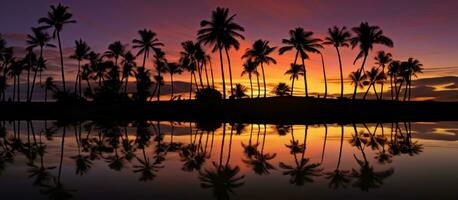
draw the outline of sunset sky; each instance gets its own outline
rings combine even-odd
[[[0,30],[10,45],[18,47],[24,46],[25,35],[30,33],[30,27],[37,26],[38,18],[45,16],[51,5],[60,2],[69,7],[78,23],[65,26],[62,34],[64,51],[67,56],[71,53],[75,39],[83,38],[97,52],[104,52],[109,43],[119,40],[130,47],[132,39],[137,38],[137,31],[144,28],[150,29],[157,33],[159,38],[165,45],[168,60],[177,62],[180,50],[180,43],[186,40],[195,40],[200,20],[209,19],[212,11],[218,6],[227,7],[232,14],[237,14],[235,21],[244,27],[246,40],[241,42],[241,50],[231,52],[231,57],[234,68],[234,75],[236,82],[244,82],[248,79],[240,77],[241,55],[254,41],[261,38],[270,41],[273,46],[281,46],[281,39],[286,38],[290,29],[300,26],[306,30],[315,32],[317,37],[324,38],[328,28],[335,25],[353,27],[364,21],[380,26],[386,35],[393,39],[395,47],[386,51],[393,53],[395,59],[403,60],[412,57],[419,59],[424,64],[425,72],[420,77],[433,77],[449,75],[458,75],[458,40],[454,38],[458,35],[458,1],[452,0],[435,1],[431,0],[402,1],[388,0],[383,1],[369,0],[338,1],[324,0],[260,0],[256,1],[238,0],[190,0],[186,1],[170,0],[165,1],[145,0],[82,0],[64,1],[42,0],[17,0],[13,1],[1,1],[0,6]],[[283,75],[286,69],[293,60],[293,52],[279,57],[277,51],[275,54],[278,64],[265,67],[269,83],[285,82],[290,83],[288,77]],[[321,62],[318,55],[313,55],[306,62],[309,74],[311,92],[322,92],[323,84]],[[328,47],[323,50],[328,77],[332,82],[339,77],[338,65],[335,49]],[[359,65],[353,67],[352,62],[358,51],[349,49],[342,49],[345,77]],[[47,51],[51,69],[57,69],[57,58],[55,52]],[[75,62],[66,58],[67,74],[74,74]],[[216,75],[219,75],[219,60],[215,53],[213,60]],[[374,54],[380,48],[376,48],[371,55],[367,66],[372,67]],[[338,93],[338,84],[332,84],[331,93]],[[176,78],[187,82],[189,74],[184,74]],[[303,87],[303,82],[299,81],[296,86]],[[147,67],[152,67],[151,60]]]

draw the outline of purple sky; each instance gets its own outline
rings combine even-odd
[[[134,0],[71,0],[66,1],[44,0],[15,0],[0,2],[0,19],[1,32],[11,45],[19,46],[23,45],[24,34],[30,33],[30,27],[36,26],[38,17],[45,16],[51,4],[62,3],[69,6],[78,23],[64,27],[63,33],[64,47],[69,48],[73,46],[75,39],[83,38],[97,51],[104,52],[109,43],[119,40],[127,44],[137,37],[138,29],[148,28],[158,33],[158,38],[166,44],[165,49],[171,61],[176,59],[180,50],[180,42],[187,40],[194,40],[200,21],[209,18],[212,10],[219,6],[228,7],[232,13],[237,14],[235,21],[246,28],[245,34],[246,38],[239,52],[232,52],[235,66],[242,64],[239,55],[255,40],[260,38],[270,40],[274,46],[281,46],[281,39],[287,38],[288,30],[298,26],[316,33],[320,37],[324,36],[328,28],[334,25],[352,27],[365,20],[371,24],[380,26],[388,36],[394,40],[395,48],[386,50],[393,53],[395,59],[406,59],[411,56],[419,59],[426,69],[423,77],[450,75],[458,75],[458,40],[454,38],[458,35],[458,0],[418,0],[412,1],[386,0],[382,1],[370,0],[350,0],[346,1],[334,0],[261,0],[257,1],[239,0]],[[273,78],[288,81],[287,77],[283,76],[285,69],[292,60],[292,55],[278,57],[279,65],[270,67],[267,72]],[[328,48],[324,51],[329,71],[329,78],[338,78],[337,61],[334,49]],[[346,74],[355,69],[352,62],[357,52],[349,49],[343,51],[344,69]],[[311,67],[310,75],[319,82],[321,72],[318,57],[314,56],[308,63]],[[240,78],[236,68],[236,78]],[[219,61],[215,55],[215,62]]]

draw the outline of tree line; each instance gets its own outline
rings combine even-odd
[[[352,64],[361,61],[361,65],[347,77],[354,86],[352,100],[356,99],[358,88],[365,89],[362,99],[366,99],[371,88],[374,92],[376,99],[383,100],[384,88],[389,79],[391,100],[411,100],[412,79],[422,72],[422,65],[417,59],[411,58],[405,61],[394,60],[391,53],[380,51],[376,53],[374,66],[366,70],[367,60],[374,46],[394,47],[393,41],[385,35],[380,27],[364,22],[348,31],[346,26],[329,28],[327,36],[323,39],[316,37],[314,33],[299,27],[289,30],[289,37],[282,40],[282,46],[278,48],[271,45],[269,41],[261,39],[255,41],[243,54],[242,76],[248,76],[250,87],[250,95],[247,94],[248,88],[240,83],[233,84],[233,77],[230,52],[240,50],[240,40],[244,40],[244,28],[235,22],[236,14],[229,14],[229,9],[217,7],[212,13],[210,20],[202,20],[195,41],[190,40],[181,43],[180,59],[174,62],[168,60],[163,49],[164,45],[158,38],[156,33],[148,29],[138,30],[138,38],[132,40],[132,49],[126,49],[127,44],[116,41],[108,45],[107,51],[100,53],[95,52],[86,41],[80,39],[75,41],[74,51],[70,58],[77,61],[77,72],[75,76],[75,84],[69,88],[66,84],[64,59],[62,51],[61,34],[65,26],[76,23],[68,7],[60,4],[50,6],[47,16],[39,18],[37,27],[32,27],[32,33],[27,35],[25,57],[16,57],[13,51],[0,34],[0,87],[1,101],[21,102],[21,77],[26,75],[27,92],[26,101],[31,103],[37,83],[46,90],[44,102],[48,100],[48,92],[52,92],[55,99],[65,101],[93,100],[98,101],[151,101],[154,97],[159,101],[164,80],[168,76],[171,88],[170,100],[182,99],[180,95],[174,96],[174,76],[187,72],[190,78],[189,99],[193,99],[193,93],[197,99],[214,98],[225,99],[228,92],[231,99],[249,97],[266,97],[269,92],[279,96],[293,96],[295,81],[302,77],[304,81],[305,97],[310,97],[307,81],[307,67],[304,61],[310,59],[310,54],[320,54],[325,89],[323,99],[328,97],[325,61],[322,50],[327,46],[335,48],[339,62],[340,80],[340,99],[345,99],[343,66],[340,50],[346,48],[356,49],[358,53]],[[277,63],[273,55],[278,51],[279,56],[291,51],[295,54],[294,59],[285,73],[291,79],[291,87],[285,83],[278,83],[271,91],[267,91],[265,67]],[[60,61],[61,84],[57,85],[51,76],[42,83],[42,74],[47,68],[48,63],[43,54],[44,48],[58,48]],[[215,82],[212,59],[209,52],[219,55],[222,91],[218,91]],[[135,91],[128,90],[130,77],[135,80]],[[11,87],[11,81],[13,89],[12,96],[7,99],[6,92],[7,87]],[[229,90],[226,90],[227,76],[224,71],[228,70]],[[148,60],[153,60],[154,67],[146,66]],[[257,92],[252,86],[257,83]],[[207,47],[211,50],[207,52],[203,47]],[[142,61],[140,66],[137,59]],[[57,45],[53,44],[57,39]]]

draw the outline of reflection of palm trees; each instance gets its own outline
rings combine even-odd
[[[326,174],[326,179],[330,179],[330,182],[328,186],[330,188],[337,189],[343,187],[341,188],[346,188],[346,186],[350,181],[349,170],[340,170],[340,166],[342,155],[342,150],[344,138],[344,127],[345,126],[341,125],[341,137],[338,161],[336,169],[332,172],[328,172],[324,174]]]
[[[288,165],[282,162],[279,163],[280,168],[284,169],[283,175],[287,175],[290,176],[290,184],[298,185],[303,185],[307,182],[313,182],[313,178],[321,175],[322,169],[318,168],[322,165],[319,163],[309,163],[310,159],[303,157],[305,156],[306,144],[308,129],[308,125],[305,126],[304,145],[299,145],[297,140],[294,139],[293,128],[291,132],[292,134],[292,140],[291,145],[287,145],[288,148],[290,148],[295,160],[295,165]],[[301,152],[301,157],[298,161],[296,154]]]
[[[271,154],[269,153],[264,153],[264,148],[266,137],[266,125],[264,125],[263,140],[260,152],[259,150],[255,149],[255,153],[253,156],[249,156],[248,159],[244,159],[243,162],[251,166],[252,166],[252,168],[255,173],[260,175],[269,174],[269,170],[275,169],[275,168],[269,161],[275,158],[276,157],[276,153]]]

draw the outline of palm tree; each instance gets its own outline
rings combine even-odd
[[[16,97],[16,93],[17,93],[17,97],[18,103],[20,100],[20,76],[22,73],[24,68],[23,63],[22,61],[18,61],[14,59],[11,61],[10,68],[8,71],[9,76],[12,77],[13,77],[13,103]]]
[[[138,33],[140,35],[140,39],[134,39],[132,42],[134,43],[133,48],[138,49],[140,49],[139,50],[136,56],[143,54],[143,62],[142,67],[145,68],[146,60],[149,55],[149,52],[152,50],[156,52],[159,51],[159,47],[164,45],[165,44],[159,42],[159,41],[156,37],[156,33],[151,31],[152,30],[142,29],[144,30],[139,30]]]
[[[335,170],[331,172],[325,173],[327,175],[325,179],[330,179],[329,187],[334,189],[338,189],[340,187],[346,188],[346,184],[348,184],[351,180],[349,175],[350,171],[348,170],[340,170],[340,166],[342,155],[342,150],[344,138],[344,127],[345,126],[341,125],[341,137],[339,155],[337,165]]]
[[[291,88],[285,83],[280,83],[275,87],[274,87],[273,92],[273,94],[274,92],[276,96],[290,96],[291,90]]]
[[[266,87],[266,83],[264,69],[263,63],[268,64],[272,63],[275,64],[277,63],[275,59],[269,56],[276,48],[277,47],[270,47],[269,45],[269,41],[260,39],[254,42],[252,47],[247,49],[245,53],[242,57],[253,61],[259,64],[260,64],[262,72],[264,87],[264,97],[266,97],[267,91]]]
[[[300,65],[296,64],[291,64],[290,69],[285,72],[285,75],[290,75],[290,80],[292,80],[291,92],[291,96],[293,96],[294,84],[295,80],[297,80],[300,76],[304,76],[305,74],[304,68]]]
[[[313,32],[307,32],[302,28],[299,27],[289,31],[290,37],[289,39],[282,39],[282,43],[286,45],[282,47],[279,50],[280,55],[288,51],[295,49],[296,51],[295,59],[293,65],[296,65],[297,59],[300,53],[301,58],[304,75],[305,92],[305,96],[308,97],[308,91],[306,73],[306,68],[304,62],[305,59],[309,59],[308,52],[315,53],[319,53],[319,48],[322,48],[321,39],[313,38]]]
[[[329,36],[326,37],[324,42],[323,44],[329,45],[333,45],[336,49],[338,57],[340,70],[341,86],[341,94],[340,98],[343,98],[344,88],[343,78],[343,74],[342,63],[340,54],[339,47],[348,47],[349,45],[349,40],[351,36],[350,32],[348,32],[345,26],[341,28],[334,26],[333,29],[329,28],[328,31]]]
[[[379,51],[374,59],[376,60],[376,62],[375,64],[379,65],[379,69],[380,67],[382,68],[381,75],[382,73],[385,77],[385,69],[386,65],[387,65],[393,61],[392,58],[392,54],[390,53],[385,53],[385,51]],[[384,82],[381,82],[381,86],[380,97],[381,101],[383,98],[383,90]]]
[[[75,40],[75,48],[74,53],[69,57],[78,61],[78,67],[75,85],[75,93],[77,93],[77,89],[79,90],[79,94],[80,98],[82,96],[81,85],[81,61],[82,61],[89,58],[89,53],[91,50],[91,49],[87,44],[86,42],[81,39],[77,40]]]
[[[44,60],[43,55],[43,49],[45,46],[48,47],[55,48],[55,45],[54,45],[50,43],[51,39],[52,39],[48,33],[38,28],[32,28],[33,35],[27,35],[28,40],[27,38],[28,49],[31,50],[36,47],[40,48],[39,60]],[[30,92],[28,101],[31,101],[33,93],[36,77],[38,72],[40,72],[40,76],[41,78],[41,73],[42,71],[45,67],[41,65],[37,65],[34,71],[34,77],[32,82],[32,86]],[[39,64],[41,63],[36,63]]]
[[[325,68],[325,64],[323,56],[323,55],[320,51],[319,55],[320,54],[322,65],[324,79],[325,89],[324,95],[324,99],[326,99],[327,95],[327,81]]]
[[[253,97],[253,91],[252,76],[253,74],[257,76],[258,76],[257,67],[258,65],[259,64],[253,61],[249,60],[243,64],[243,70],[241,74],[242,78],[246,73],[248,75],[250,83],[251,97],[252,99]]]
[[[58,6],[50,5],[51,11],[49,11],[47,17],[40,18],[38,21],[41,24],[45,24],[39,28],[45,29],[54,28],[53,35],[53,37],[57,36],[60,56],[61,70],[63,89],[64,92],[66,92],[65,81],[63,58],[62,52],[61,41],[60,33],[62,30],[64,25],[77,22],[71,18],[74,16],[69,12],[68,11],[68,7],[60,4],[56,5]]]
[[[249,95],[246,95],[247,88],[241,84],[239,83],[237,83],[235,88],[231,91],[231,97],[229,98],[240,99],[247,96]]]
[[[158,50],[154,56],[154,62],[157,73],[157,78],[162,78],[161,72],[162,73],[168,72],[167,71],[167,61],[165,57],[165,53],[161,50]],[[156,87],[157,91],[157,101],[161,100],[160,99],[161,86],[160,81],[157,81]]]
[[[404,62],[406,67],[405,69],[406,73],[406,88],[405,90],[404,101],[406,100],[407,92],[407,90],[409,94],[408,99],[410,102],[411,94],[411,88],[412,76],[416,77],[418,73],[422,73],[423,67],[422,69],[423,64],[420,63],[419,60],[413,58],[409,58],[408,60]]]
[[[358,70],[354,72],[351,72],[349,77],[351,81],[352,82],[350,83],[355,85],[355,88],[352,99],[355,100],[356,96],[357,89],[356,89],[357,87],[364,88],[364,81],[367,79],[366,74],[362,74],[361,71]]]
[[[195,75],[195,72],[197,69],[196,51],[196,47],[197,45],[192,41],[186,41],[181,43],[181,45],[183,49],[184,50],[180,52],[181,56],[180,58],[180,62],[183,67],[184,68],[191,73],[190,88],[191,88],[190,93],[190,99],[191,97],[193,80],[193,76],[195,80],[196,89],[199,90],[199,86],[197,83],[197,79]]]
[[[171,86],[171,100],[173,99],[174,95],[174,86],[173,75],[176,74],[180,74],[184,71],[178,63],[173,63],[173,62],[171,63],[167,63],[166,71],[170,74]]]
[[[223,85],[223,98],[226,98],[225,82],[223,60],[222,54],[222,50],[224,49],[228,60],[230,83],[231,91],[233,90],[232,79],[231,67],[229,54],[228,52],[231,47],[234,47],[237,51],[240,45],[237,39],[244,39],[244,36],[239,33],[244,31],[244,28],[238,24],[234,22],[235,15],[229,16],[229,9],[217,7],[212,13],[211,20],[202,20],[200,24],[201,28],[198,32],[198,37],[199,43],[203,43],[205,45],[209,44],[209,45],[213,46],[212,52],[219,51],[220,60]]]
[[[392,100],[398,99],[394,97],[397,97],[397,83],[399,72],[401,68],[401,62],[397,60],[393,60],[389,65],[388,68],[387,73],[390,77],[391,94]]]
[[[130,76],[134,76],[135,69],[137,65],[135,61],[136,57],[129,51],[124,55],[124,60],[120,63],[123,65],[122,76],[122,80],[126,79],[125,80],[124,92],[126,96],[127,94],[127,90],[129,78]]]
[[[359,58],[363,58],[363,61],[359,70],[360,72],[364,72],[364,67],[368,56],[370,51],[377,44],[384,45],[389,47],[393,47],[393,41],[382,33],[384,32],[377,26],[371,26],[366,22],[362,22],[359,26],[351,29],[357,35],[351,38],[351,44],[353,49],[358,46],[359,48],[359,52],[357,56],[354,61],[354,65]],[[358,86],[355,84],[355,92]]]
[[[371,70],[367,71],[366,70],[366,75],[369,80],[368,81],[369,86],[368,87],[366,92],[363,97],[363,99],[366,99],[368,93],[372,86],[373,86],[374,92],[376,96],[377,100],[378,98],[377,90],[375,89],[375,85],[376,81],[380,79],[379,77],[381,77],[380,74],[381,72],[378,67],[372,67]]]
[[[26,101],[29,101],[30,91],[30,74],[31,70],[33,70],[37,64],[37,57],[33,50],[34,49],[30,46],[29,46],[26,48],[27,52],[25,56],[22,60],[23,66],[23,70],[27,70],[27,90]]]
[[[123,44],[119,41],[115,41],[115,42],[109,45],[108,47],[108,51],[107,51],[103,54],[107,57],[116,59],[115,60],[115,66],[118,66],[118,61],[119,57],[123,57],[125,53],[125,48]]]
[[[55,85],[52,77],[48,77],[45,82],[44,86],[45,92],[45,102],[47,102],[48,92],[48,91],[52,91],[55,92],[57,88],[57,86]]]

